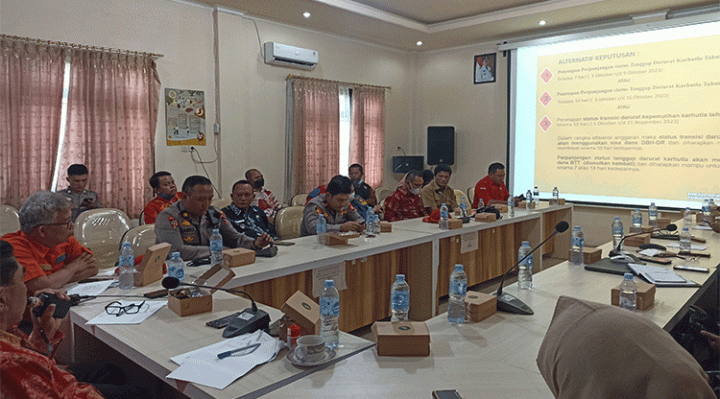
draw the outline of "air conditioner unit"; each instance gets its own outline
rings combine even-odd
[[[305,69],[309,70],[314,68],[318,62],[318,55],[317,51],[282,44],[273,42],[266,42],[264,45],[264,59],[266,64],[270,64]]]

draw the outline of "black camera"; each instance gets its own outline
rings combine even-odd
[[[33,314],[37,317],[41,317],[49,305],[53,304],[57,305],[53,314],[53,318],[62,319],[67,315],[70,307],[79,303],[79,297],[76,295],[71,296],[71,300],[64,300],[59,298],[54,294],[41,293],[37,298],[40,302],[39,306],[32,309]]]

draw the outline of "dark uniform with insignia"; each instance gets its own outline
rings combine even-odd
[[[223,238],[223,246],[231,248],[242,247],[250,249],[259,249],[254,246],[254,239],[236,231],[227,220],[223,213],[212,207],[200,218],[192,217],[183,207],[181,200],[166,208],[158,215],[154,227],[156,238],[156,243],[171,243],[171,252],[179,252],[183,260],[191,260],[210,256],[209,240],[213,229],[218,228]]]

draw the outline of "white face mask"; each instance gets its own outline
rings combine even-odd
[[[411,193],[415,195],[419,194],[421,190],[420,188],[414,188],[410,190]]]

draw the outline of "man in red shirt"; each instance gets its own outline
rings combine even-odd
[[[165,171],[161,171],[154,174],[150,177],[149,182],[156,196],[145,207],[143,213],[145,224],[154,224],[158,214],[163,210],[177,201],[182,198],[182,192],[177,192],[177,188],[171,174]]]
[[[424,181],[420,172],[416,171],[411,171],[406,175],[404,184],[398,187],[396,191],[386,198],[384,203],[385,209],[384,217],[386,221],[395,221],[423,217],[427,215],[425,208],[419,194]]]
[[[488,175],[482,179],[476,184],[474,194],[473,203],[472,207],[477,208],[479,204],[479,199],[483,200],[485,206],[496,204],[505,204],[509,196],[509,193],[504,182],[505,176],[505,167],[500,163],[492,163],[488,169]]]
[[[92,252],[80,244],[73,236],[73,222],[71,216],[71,203],[61,194],[44,191],[38,191],[26,200],[19,211],[21,231],[6,234],[1,238],[13,245],[15,257],[25,270],[24,280],[30,293],[47,288],[60,288],[69,283],[96,275],[98,271]]]

